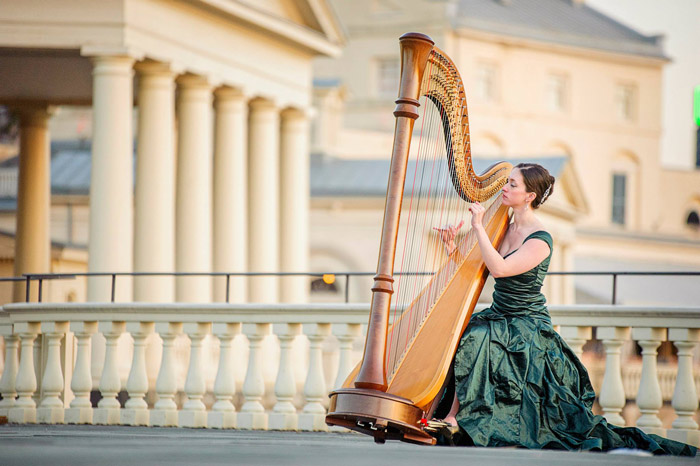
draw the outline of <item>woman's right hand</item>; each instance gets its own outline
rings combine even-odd
[[[456,247],[455,243],[455,239],[459,230],[464,224],[464,219],[457,226],[449,225],[439,228],[434,226],[434,229],[440,233],[440,237],[444,244],[447,250],[448,254],[452,253]]]

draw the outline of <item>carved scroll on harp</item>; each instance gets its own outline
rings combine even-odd
[[[362,362],[350,375],[342,388],[332,393],[327,423],[346,427],[372,435],[380,442],[388,438],[430,444],[435,442],[420,426],[420,419],[430,415],[443,386],[460,337],[481,292],[487,272],[474,236],[470,231],[461,239],[455,252],[448,257],[441,250],[440,240],[432,233],[432,227],[467,219],[469,202],[489,202],[483,222],[492,243],[498,247],[507,229],[508,213],[497,194],[507,179],[511,166],[504,162],[495,164],[479,175],[472,164],[466,96],[460,76],[452,61],[425,35],[410,32],[400,38],[402,66],[397,106],[394,112],[396,123],[378,265],[373,287],[370,317]]]

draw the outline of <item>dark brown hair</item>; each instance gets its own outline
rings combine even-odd
[[[519,169],[524,181],[527,191],[537,194],[531,205],[533,209],[539,208],[546,199],[553,194],[555,178],[551,176],[547,169],[538,164],[532,163],[520,163],[513,167]]]

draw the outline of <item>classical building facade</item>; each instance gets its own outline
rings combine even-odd
[[[91,159],[87,267],[88,272],[186,272],[306,270],[308,259],[308,130],[312,90],[312,58],[318,55],[336,56],[344,37],[326,1],[209,1],[110,0],[98,2],[53,1],[5,1],[0,8],[0,105],[8,106],[20,119],[19,177],[17,193],[14,274],[50,272],[50,119],[54,108],[90,108]],[[140,277],[120,280],[115,299],[145,301],[209,301],[223,298],[224,282],[205,277]],[[271,278],[231,281],[234,300],[263,301],[305,301],[306,288],[290,277],[280,283]],[[110,300],[110,279],[94,275],[87,281],[87,300]],[[23,296],[23,285],[15,286],[15,300]]]

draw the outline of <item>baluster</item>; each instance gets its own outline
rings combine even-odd
[[[249,342],[250,349],[249,354],[249,361],[243,388],[243,393],[245,401],[238,416],[238,427],[242,429],[257,429],[266,430],[268,426],[268,419],[261,401],[265,391],[265,387],[262,368],[262,360],[261,347],[263,338],[270,334],[271,324],[267,323],[258,323],[252,332],[247,335]]]
[[[176,337],[182,333],[182,323],[178,322],[172,322],[170,323],[156,323],[155,327],[162,340],[163,344],[161,364],[156,383],[156,390],[158,399],[151,413],[150,422],[152,426],[178,426],[178,417],[177,406],[174,400],[177,388],[175,365],[174,344]]]
[[[296,410],[293,404],[293,400],[296,393],[296,383],[294,375],[294,371],[292,355],[292,343],[296,336],[300,334],[302,329],[301,324],[295,323],[290,323],[285,325],[284,329],[277,334],[280,342],[280,355],[279,368],[277,378],[275,385],[275,393],[277,400],[272,412],[269,417],[269,428],[276,430],[297,430],[298,418]]]
[[[128,322],[126,325],[126,330],[131,333],[133,340],[133,351],[132,364],[126,386],[129,398],[121,412],[120,420],[121,424],[130,425],[149,425],[149,417],[148,406],[144,398],[148,390],[148,377],[146,367],[145,351],[147,338],[153,333],[155,326],[153,322]]]
[[[3,398],[0,402],[0,416],[7,417],[10,409],[14,406],[17,394],[15,386],[19,362],[18,353],[19,335],[12,333],[12,326],[3,326],[3,334],[5,345],[5,353],[4,368],[0,382],[0,392]]]
[[[307,335],[310,341],[309,358],[309,369],[304,387],[304,394],[306,403],[301,414],[299,416],[299,429],[310,431],[327,431],[328,427],[325,423],[326,410],[321,402],[327,397],[327,392],[323,370],[321,346],[326,337],[330,335],[331,328],[330,324],[324,323],[312,324]]]
[[[657,349],[666,338],[667,331],[663,328],[632,328],[632,336],[642,348],[642,369],[636,401],[642,415],[637,421],[637,426],[647,433],[665,436],[666,432],[657,414],[663,403],[657,370]]]
[[[698,408],[698,396],[693,375],[693,362],[692,353],[693,349],[700,339],[700,329],[672,328],[669,332],[669,338],[677,348],[678,364],[678,369],[672,401],[672,405],[678,416],[673,422],[671,428],[666,432],[669,438],[698,446],[700,446],[700,433],[697,423],[693,418]]]
[[[97,322],[71,322],[70,329],[74,334],[77,341],[77,353],[73,376],[71,382],[71,388],[75,396],[65,414],[65,422],[71,424],[91,424],[93,420],[93,410],[90,398],[92,387],[91,362],[91,340],[92,336],[97,330]]]
[[[118,348],[118,340],[125,330],[125,322],[118,322],[104,321],[98,323],[98,329],[102,332],[106,342],[105,347],[105,355],[103,369],[100,381],[99,388],[103,398],[99,401],[98,406],[94,411],[93,418],[94,424],[118,424],[120,421],[120,402],[116,399],[121,389],[121,382],[118,370],[117,354]]]
[[[592,338],[592,328],[589,326],[562,326],[559,332],[561,336],[570,347],[578,358],[580,359],[583,353],[583,347],[587,341]]]
[[[37,388],[37,382],[34,364],[34,342],[41,330],[41,324],[38,322],[21,322],[14,324],[14,329],[20,338],[21,354],[19,368],[15,383],[15,389],[18,395],[13,407],[9,409],[8,418],[9,422],[18,423],[36,423],[36,403],[32,397]]]
[[[600,405],[608,422],[620,426],[626,425],[624,419],[620,414],[625,405],[626,401],[622,380],[620,360],[621,346],[629,339],[630,333],[629,327],[599,327],[597,330],[597,336],[603,343],[606,353],[606,362],[604,376],[599,398]]]
[[[210,428],[236,428],[236,412],[232,400],[235,393],[236,386],[233,369],[232,342],[236,335],[240,334],[242,325],[239,323],[217,323],[213,325],[213,332],[218,337],[220,344],[220,354],[218,367],[214,387],[214,394],[217,399],[208,415],[207,424]]]
[[[184,330],[191,342],[189,366],[184,389],[187,396],[187,398],[179,415],[179,426],[184,427],[207,427],[207,418],[206,407],[202,401],[206,388],[203,372],[202,353],[202,341],[207,335],[211,333],[211,323],[185,323]]]
[[[48,349],[45,368],[42,379],[41,390],[43,394],[43,398],[37,410],[37,422],[41,423],[56,424],[60,424],[64,423],[64,407],[63,403],[59,397],[64,388],[63,372],[61,366],[60,352],[61,338],[65,335],[69,328],[68,322],[48,322],[44,324],[44,335],[46,336]]]

